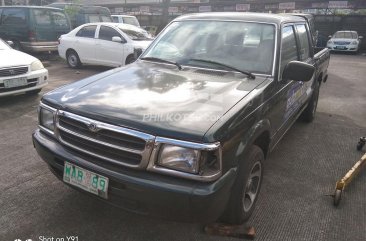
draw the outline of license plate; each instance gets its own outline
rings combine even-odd
[[[107,178],[82,168],[70,163],[66,162],[65,161],[64,168],[63,181],[77,187],[106,199],[108,198],[108,189],[109,179]]]
[[[25,78],[13,78],[15,79],[10,79],[4,80],[4,87],[7,88],[11,88],[21,86],[27,85],[28,83],[27,84],[27,79]]]
[[[346,47],[344,46],[336,46],[336,49],[346,49]]]

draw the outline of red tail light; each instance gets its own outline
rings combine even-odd
[[[28,36],[30,40],[31,41],[36,41],[36,33],[34,31],[30,31],[28,32]]]

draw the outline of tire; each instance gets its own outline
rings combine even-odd
[[[13,44],[12,48],[19,51],[23,51],[23,49],[19,41],[15,40],[13,40]]]
[[[77,53],[75,52],[77,51],[72,50],[68,50],[66,56],[67,63],[70,68],[80,68],[82,64],[81,63],[80,59]]]
[[[125,65],[126,65],[130,64],[136,61],[136,57],[135,59],[134,55],[130,55],[126,58]]]
[[[319,81],[316,81],[315,86],[315,88],[309,101],[308,105],[303,112],[300,117],[300,119],[308,123],[312,122],[314,120],[316,112],[319,96]]]
[[[27,91],[26,94],[29,95],[36,95],[40,93],[42,89],[34,89],[36,90]]]
[[[255,208],[255,204],[261,187],[263,175],[263,168],[262,164],[264,160],[264,154],[261,148],[253,144],[250,148],[249,152],[245,155],[246,157],[239,165],[239,169],[237,177],[234,183],[230,197],[225,211],[220,220],[225,223],[230,224],[241,224],[248,220],[253,212]]]

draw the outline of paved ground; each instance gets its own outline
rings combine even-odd
[[[332,198],[326,195],[332,194],[336,179],[346,172],[361,155],[354,149],[359,136],[366,135],[366,86],[365,82],[366,70],[366,56],[332,55],[328,82],[322,86],[317,118],[312,124],[296,123],[276,148],[265,165],[265,175],[261,193],[254,214],[248,223],[257,229],[257,240],[340,240],[366,240],[366,169],[346,191],[341,204],[337,209],[332,206]],[[36,107],[41,96],[15,96],[17,97],[0,98],[0,241],[12,241],[16,238],[48,241],[69,236],[78,236],[78,241],[109,240],[238,240],[229,238],[205,236],[200,225],[163,221],[128,213],[100,202],[65,186],[52,175],[45,164],[37,155],[31,143],[31,133],[36,127]],[[42,93],[62,85],[105,70],[105,68],[89,67],[77,72],[68,68],[62,63],[51,61],[50,72],[50,84]]]

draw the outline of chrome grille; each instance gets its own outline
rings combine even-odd
[[[109,162],[120,165],[136,168],[146,168],[153,146],[154,136],[140,132],[125,128],[100,122],[68,112],[62,111],[58,111],[57,114],[56,123],[57,127],[56,134],[62,144],[79,152],[94,156]]]
[[[25,67],[18,67],[6,68],[0,69],[0,77],[4,77],[20,75],[28,72],[28,67],[24,66]]]
[[[334,41],[334,44],[339,45],[346,45],[350,44],[350,42],[340,41]]]

